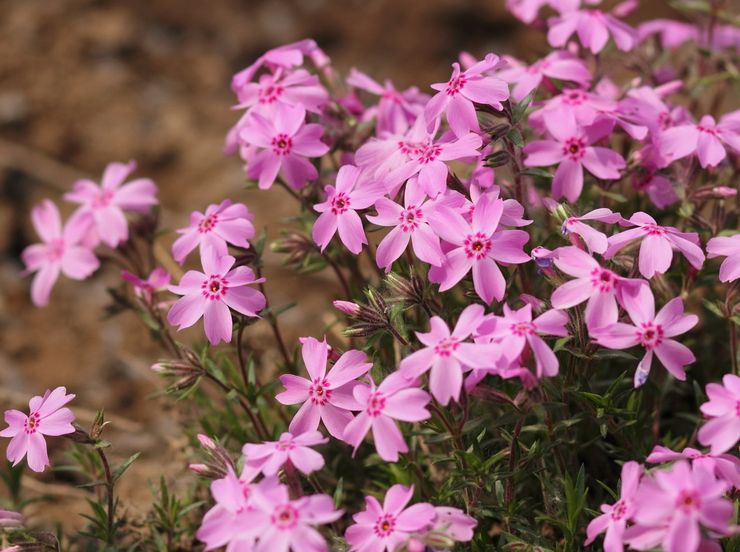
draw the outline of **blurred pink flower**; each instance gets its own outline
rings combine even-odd
[[[740,490],[740,459],[730,454],[719,453],[721,454],[704,453],[694,448],[688,447],[684,448],[680,453],[672,450],[667,447],[656,445],[650,453],[645,462],[656,463],[674,462],[678,460],[690,460],[693,464],[701,467],[715,474],[716,478],[723,479],[735,488]]]
[[[151,303],[155,293],[166,290],[170,284],[171,276],[164,268],[156,267],[145,280],[126,270],[121,270],[121,275],[122,279],[128,282],[133,286],[135,295],[141,298],[148,303]]]
[[[287,432],[282,433],[278,441],[266,442],[259,444],[248,443],[243,446],[242,451],[246,458],[246,464],[257,469],[267,476],[275,475],[284,464],[289,463],[303,473],[307,475],[314,471],[321,469],[324,465],[324,457],[309,447],[328,442],[327,438],[317,431],[310,431],[297,435]]]
[[[701,405],[700,409],[704,415],[710,418],[700,429],[698,435],[699,441],[706,446],[711,446],[711,454],[722,454],[735,446],[740,438],[740,377],[732,374],[723,375],[722,385],[715,383],[711,383],[706,386],[706,390],[709,400]]]
[[[727,257],[720,266],[719,279],[723,282],[732,282],[740,278],[740,234],[736,234],[732,236],[721,236],[710,239],[707,244],[707,253],[709,258],[714,258],[720,256]]]
[[[666,166],[674,161],[692,154],[696,154],[702,168],[716,166],[724,160],[727,154],[725,145],[736,153],[740,155],[740,110],[722,116],[718,124],[711,115],[705,115],[698,124],[686,124],[673,127],[662,133],[658,141],[658,148],[664,160],[663,166]]]
[[[614,41],[618,49],[625,51],[631,50],[635,45],[638,33],[631,27],[610,14],[596,9],[578,10],[566,10],[557,17],[549,18],[548,23],[549,29],[547,37],[550,44],[554,47],[560,48],[566,45],[573,33],[577,33],[581,43],[585,48],[589,48],[593,54],[598,54],[605,47],[610,35]]]

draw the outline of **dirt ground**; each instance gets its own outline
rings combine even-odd
[[[37,310],[29,301],[29,279],[21,279],[20,250],[36,240],[27,218],[32,205],[46,196],[57,200],[79,174],[97,177],[108,161],[136,159],[141,167],[137,174],[153,177],[159,186],[165,225],[172,229],[186,224],[188,212],[227,197],[246,202],[256,214],[258,228],[288,215],[292,206],[277,189],[267,192],[244,192],[240,162],[222,156],[223,137],[236,116],[231,110],[230,76],[269,47],[307,37],[315,38],[342,71],[354,65],[379,79],[390,77],[401,87],[445,80],[458,51],[512,53],[533,57],[545,51],[540,35],[507,17],[501,0],[301,0],[291,1],[183,0],[0,0],[0,409],[22,406],[29,396],[61,384],[78,395],[73,407],[83,425],[90,422],[94,410],[104,407],[113,419],[113,456],[120,459],[138,450],[144,453],[123,480],[121,490],[125,506],[137,516],[137,505],[151,502],[146,482],[164,473],[171,481],[187,477],[183,440],[178,432],[176,415],[167,400],[150,398],[162,383],[147,369],[160,353],[132,314],[102,322],[107,286],[116,281],[117,271],[109,267],[82,284],[62,279],[54,289],[50,306]],[[331,295],[326,285],[328,274],[296,279],[271,256],[266,271],[273,303],[301,302],[282,319],[288,341],[321,330]],[[44,518],[76,523],[70,514],[85,509],[78,501],[85,492],[58,486],[53,473],[26,479],[29,494],[61,493],[61,497],[45,511]],[[249,338],[258,345],[267,335],[266,324],[252,327]],[[664,2],[649,2],[653,11]]]

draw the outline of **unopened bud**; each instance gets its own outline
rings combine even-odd
[[[487,131],[491,137],[491,141],[496,141],[504,137],[508,134],[511,129],[511,125],[507,123],[500,123],[494,125]]]
[[[350,316],[357,316],[360,312],[360,306],[355,303],[347,301],[337,300],[333,302],[334,307],[340,311]]]
[[[501,150],[493,153],[485,157],[484,165],[490,168],[494,168],[506,165],[510,163],[511,157],[509,153],[505,151]]]
[[[559,204],[552,212],[553,216],[560,225],[564,224],[567,219],[570,218],[571,214],[568,208],[563,204]]]
[[[424,539],[426,544],[430,547],[434,549],[448,549],[452,548],[455,544],[455,540],[451,538],[451,537],[444,533],[431,531],[427,534]]]
[[[68,438],[77,443],[84,444],[93,444],[95,441],[85,430],[76,424],[73,424],[75,431],[71,433],[65,434],[64,437]]]
[[[17,527],[21,527],[23,523],[23,518],[21,514],[17,512],[6,510],[0,509],[0,528]]]
[[[197,438],[203,448],[211,451],[215,451],[217,447],[215,442],[209,437],[204,434],[200,433],[197,434]]]

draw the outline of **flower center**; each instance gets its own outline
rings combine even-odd
[[[626,515],[627,511],[626,503],[621,499],[615,503],[612,508],[610,515],[613,520],[618,521],[622,519]]]
[[[258,93],[259,97],[258,101],[262,104],[271,104],[277,101],[282,94],[284,90],[283,86],[278,84],[270,84],[266,86],[261,88],[260,88]]]
[[[382,99],[393,102],[394,103],[400,105],[403,103],[403,99],[397,91],[393,90],[385,90],[381,96]]]
[[[658,114],[657,121],[658,125],[661,130],[665,130],[672,126],[672,120],[671,115],[668,111],[663,111]]]
[[[416,151],[417,157],[419,162],[423,164],[429,163],[437,159],[441,152],[441,148],[439,145],[431,144],[420,146]]]
[[[514,335],[519,336],[534,335],[536,330],[536,325],[532,322],[525,321],[511,324],[510,329]]]
[[[391,535],[394,531],[396,523],[395,517],[391,514],[384,514],[378,518],[375,524],[374,529],[375,534],[380,537],[387,537]]]
[[[207,233],[213,230],[218,222],[218,214],[212,214],[202,219],[198,224],[198,233]]]
[[[591,272],[591,278],[592,286],[597,289],[602,293],[612,292],[615,289],[618,278],[612,271],[598,267]]]
[[[464,250],[468,258],[474,258],[477,260],[483,259],[490,251],[492,247],[491,240],[481,232],[479,232],[467,236],[464,241]]]
[[[27,434],[32,434],[36,432],[39,426],[40,422],[40,416],[38,412],[34,412],[29,415],[25,421],[24,425],[24,429]]]
[[[295,448],[295,444],[290,440],[285,440],[287,441],[280,440],[276,445],[277,450],[282,451],[287,451],[294,450]]]
[[[563,146],[563,154],[567,156],[573,161],[577,161],[583,158],[585,154],[586,143],[582,138],[576,137],[571,137],[566,140]]]
[[[103,189],[94,197],[91,203],[91,207],[94,209],[100,209],[109,206],[114,196],[114,192],[110,190]]]
[[[46,252],[46,257],[48,261],[53,262],[60,261],[64,254],[65,248],[65,244],[63,238],[56,238],[51,241],[47,243]]]
[[[648,235],[657,236],[661,236],[666,234],[665,229],[653,223],[650,223],[642,226],[643,231],[645,231]]]
[[[377,417],[381,415],[384,408],[386,400],[382,393],[378,392],[373,392],[369,397],[367,405],[367,412],[369,416],[373,417]]]
[[[331,397],[332,393],[331,389],[328,388],[330,384],[327,379],[323,378],[324,379],[317,378],[310,386],[308,392],[313,404],[320,405],[326,404]]]
[[[423,214],[421,209],[413,205],[409,205],[406,209],[402,211],[399,217],[400,225],[403,232],[412,232],[418,228],[420,222],[423,221]]]
[[[570,105],[579,105],[583,104],[586,100],[586,94],[584,91],[575,89],[577,90],[570,90],[563,94],[563,103]]]
[[[341,214],[345,212],[349,209],[350,205],[350,197],[343,192],[339,192],[332,197],[331,204],[331,210],[333,214]]]
[[[737,400],[736,403],[736,416],[740,417],[740,400]]]
[[[664,334],[664,331],[661,325],[650,322],[643,322],[638,329],[637,333],[641,343],[645,348],[649,350],[659,346],[662,342]]]
[[[682,490],[678,495],[676,502],[676,507],[680,508],[686,513],[696,510],[700,507],[701,503],[700,497],[698,495],[695,490]]]
[[[273,148],[273,152],[275,155],[282,156],[288,155],[291,152],[293,144],[292,139],[290,136],[284,133],[281,133],[272,138],[271,144]]]
[[[460,92],[464,87],[467,82],[467,77],[462,74],[453,78],[448,82],[446,87],[445,92],[448,96],[453,96]]]
[[[211,275],[201,284],[202,295],[209,300],[220,300],[225,296],[228,289],[228,281],[220,275]]]
[[[400,140],[397,143],[398,150],[403,154],[407,156],[410,156],[418,152],[419,148],[416,144],[411,143]]]
[[[442,339],[435,345],[434,350],[435,354],[444,357],[449,357],[459,346],[459,341],[456,337],[450,336]]]
[[[272,514],[271,519],[272,524],[281,530],[288,530],[296,527],[298,521],[299,515],[298,511],[294,507],[289,504],[282,505],[275,508]]]
[[[708,134],[713,136],[717,136],[718,134],[717,129],[713,127],[708,127],[700,124],[696,127],[699,132]]]

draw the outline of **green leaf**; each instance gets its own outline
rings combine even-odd
[[[511,143],[520,148],[524,146],[524,142],[523,137],[520,131],[516,128],[512,128],[507,134],[507,138]]]
[[[522,176],[528,176],[550,180],[553,179],[553,175],[548,171],[544,169],[531,167],[526,169],[519,174]]]
[[[535,88],[512,109],[512,119],[514,123],[516,123],[523,119],[529,106],[533,100],[537,92],[537,88]]]
[[[129,457],[124,463],[120,465],[115,468],[112,474],[112,478],[114,482],[118,480],[123,474],[140,455],[142,453],[138,452]]]

